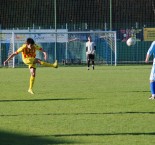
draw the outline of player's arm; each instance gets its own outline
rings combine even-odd
[[[36,44],[35,45],[36,50],[41,51],[42,52],[44,56],[44,60],[47,60],[47,54],[45,50],[40,46]]]
[[[93,50],[93,54],[95,54],[96,48],[96,44],[94,42]]]
[[[95,44],[93,52],[95,53],[96,49],[96,45]]]
[[[86,53],[88,51],[88,47],[86,47]]]
[[[44,56],[44,59],[47,60],[47,55],[46,51],[42,49],[42,52]]]
[[[152,55],[155,49],[155,41],[153,41],[149,49],[148,50],[147,55],[146,53],[145,63],[148,63],[149,61],[150,56]]]
[[[86,41],[86,53],[88,50],[88,46]]]
[[[4,62],[3,65],[4,63],[4,67],[5,66],[7,62],[17,55],[22,52],[26,45],[23,45],[23,46],[19,48],[16,52],[12,53]]]
[[[146,56],[145,63],[148,63],[149,61],[150,55],[148,53]]]
[[[17,52],[15,52],[11,54],[4,62],[4,67],[8,61],[12,59],[16,54],[17,56]]]
[[[94,49],[96,52],[96,46],[95,44]]]

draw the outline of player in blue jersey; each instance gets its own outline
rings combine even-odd
[[[148,63],[149,61],[150,56],[153,55],[154,59],[153,58],[153,63],[150,75],[150,90],[152,95],[148,98],[151,99],[155,99],[155,41],[153,41],[150,47],[147,52],[145,62]]]

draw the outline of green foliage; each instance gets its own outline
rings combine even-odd
[[[147,100],[150,94],[149,87],[149,75],[151,67],[150,65],[145,65],[143,66],[96,66],[94,72],[92,69],[88,71],[86,67],[59,67],[58,69],[46,68],[37,68],[37,74],[34,87],[35,96],[27,93],[29,82],[29,70],[26,68],[21,68],[9,69],[1,68],[0,83],[0,144],[7,145],[29,145],[72,144],[80,144],[97,145],[101,144],[118,145],[153,145],[155,141],[154,137],[155,133],[154,129],[155,127],[155,109],[153,100]]]

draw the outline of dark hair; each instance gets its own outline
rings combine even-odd
[[[34,40],[31,38],[27,38],[27,39],[26,43],[29,44],[33,44],[31,45],[35,44]]]
[[[91,35],[88,35],[88,38],[92,38]]]

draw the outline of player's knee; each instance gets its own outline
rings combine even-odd
[[[33,64],[39,63],[39,59],[35,58],[35,61],[34,59]]]
[[[35,77],[36,72],[35,74],[35,68],[31,67],[30,70],[30,72],[31,76]]]
[[[35,77],[35,73],[33,71],[31,74],[32,77]]]
[[[41,64],[41,60],[40,59],[36,59],[36,63],[37,63]]]

